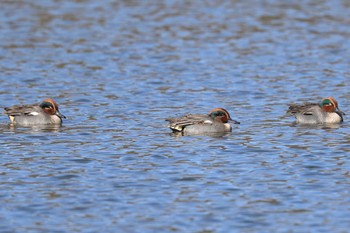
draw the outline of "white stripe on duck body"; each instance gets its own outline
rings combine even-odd
[[[62,118],[67,118],[59,112],[58,106],[56,102],[52,99],[49,98],[44,100],[41,104],[17,105],[5,108],[5,114],[7,114],[10,120],[11,125],[25,126],[42,125],[60,125],[62,122]]]
[[[188,114],[184,116],[165,119],[169,122],[169,128],[175,133],[180,132],[187,135],[196,134],[217,133],[228,132],[232,131],[232,127],[229,121],[235,124],[239,124],[239,122],[232,119],[228,111],[223,108],[215,108],[208,113],[210,114]]]
[[[291,104],[287,113],[288,113],[296,117],[296,122],[302,124],[330,124],[339,123],[343,122],[343,116],[345,113],[339,110],[338,103],[333,97],[328,97],[323,99],[319,104],[315,103],[305,103],[300,105],[296,104]]]

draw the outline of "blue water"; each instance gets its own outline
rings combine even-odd
[[[340,109],[349,115],[350,5],[345,0],[292,2],[286,1],[111,1],[1,1],[0,6],[0,108],[20,104],[37,103],[50,96],[59,103],[60,112],[67,116],[61,128],[10,128],[6,114],[0,115],[0,232],[267,232],[348,232],[350,207],[349,122],[346,115],[344,124],[329,126],[298,126],[286,113],[289,103],[318,102],[324,97],[333,96],[338,100]],[[216,107],[225,107],[240,124],[234,126],[232,133],[216,136],[195,136],[175,137],[167,127],[165,118],[190,113],[206,113]]]

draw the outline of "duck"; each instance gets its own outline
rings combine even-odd
[[[168,118],[165,120],[169,122],[168,126],[172,131],[174,133],[180,133],[184,135],[195,135],[213,133],[219,133],[230,132],[232,131],[232,127],[229,121],[235,124],[240,124],[240,122],[232,119],[229,113],[226,109],[222,108],[214,108],[207,114],[189,114],[179,117]]]
[[[290,105],[287,111],[288,114],[292,115],[296,118],[296,122],[302,124],[335,124],[343,122],[343,116],[345,113],[339,110],[338,103],[333,97],[327,97],[322,99],[320,103],[314,103],[294,104]]]
[[[39,104],[16,105],[9,107],[4,108],[6,114],[8,115],[11,125],[22,126],[45,125],[62,125],[62,118],[67,118],[62,114],[60,112],[57,104],[52,98],[48,98],[44,100]]]

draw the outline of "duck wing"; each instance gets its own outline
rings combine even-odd
[[[17,105],[9,107],[4,108],[6,114],[10,116],[31,115],[36,115],[32,113],[37,113],[38,111],[38,106],[34,104],[32,105]]]
[[[169,122],[169,127],[173,130],[178,131],[182,131],[185,127],[189,125],[202,124],[212,124],[213,122],[211,118],[207,115],[203,114],[190,114],[180,117],[168,118],[165,120]]]
[[[295,104],[291,104],[287,112],[288,113],[292,115],[298,114],[308,115],[312,115],[314,107],[318,107],[319,105],[315,103],[305,103],[301,105]]]

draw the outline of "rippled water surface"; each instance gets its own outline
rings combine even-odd
[[[327,96],[333,96],[338,100],[341,110],[349,114],[350,52],[350,5],[348,1],[248,1],[106,1],[76,0],[20,1],[0,1],[0,107],[38,102],[50,96],[60,104],[60,111],[67,116],[61,128],[10,128],[6,114],[0,115],[0,207],[0,232],[256,232],[348,232],[350,225],[350,166],[349,162],[350,140],[348,114],[342,125],[302,126],[294,124],[294,119],[285,115],[289,103],[316,102]],[[240,124],[234,126],[233,132],[223,135],[175,137],[171,133],[163,119],[192,112],[205,114],[215,107],[225,107]]]

